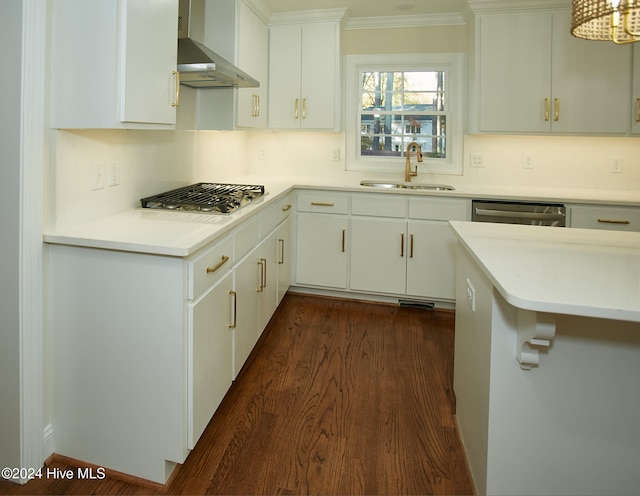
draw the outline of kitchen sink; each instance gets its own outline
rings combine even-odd
[[[359,184],[362,186],[386,189],[404,189],[423,190],[446,191],[452,191],[456,189],[452,186],[443,184],[430,184],[408,183],[401,183],[378,181],[370,181],[364,180]]]

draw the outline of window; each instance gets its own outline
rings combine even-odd
[[[409,143],[415,141],[421,146],[424,162],[420,165],[423,172],[462,174],[462,161],[461,152],[463,135],[462,110],[463,93],[462,68],[463,55],[457,54],[418,54],[414,55],[379,55],[347,56],[346,91],[347,98],[346,131],[348,153],[347,170],[369,170],[400,171],[404,169],[406,147]]]

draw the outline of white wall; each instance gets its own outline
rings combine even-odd
[[[4,77],[0,78],[0,94],[5,95],[0,114],[0,199],[0,227],[2,231],[0,238],[0,421],[0,467],[20,467],[20,351],[19,340],[20,242],[21,140],[21,84],[22,54],[21,50],[22,30],[22,0],[5,0],[0,3],[0,16],[4,25],[0,32],[0,58],[3,62]]]
[[[417,181],[445,183],[455,185],[492,185],[640,191],[640,138],[560,137],[466,135],[464,142],[464,168],[462,176],[428,174],[419,172]],[[381,173],[344,170],[345,142],[343,133],[269,132],[251,133],[248,152],[251,173],[261,175],[327,177],[333,184],[337,181],[353,184],[364,178],[380,177],[403,180],[403,163],[399,165],[397,173]],[[470,153],[483,154],[485,167],[477,168],[468,166]],[[615,157],[623,160],[623,170],[622,174],[611,174],[610,163]],[[522,158],[524,154],[533,156],[534,169],[523,169]],[[334,148],[339,148],[341,160],[337,162],[332,161]]]
[[[89,130],[67,131],[52,131],[52,162],[55,170],[50,172],[53,179],[49,192],[49,225],[57,227],[90,220],[96,217],[139,206],[140,198],[199,181],[220,182],[229,181],[232,177],[247,174],[247,134],[242,132],[222,132]],[[120,185],[110,187],[106,177],[104,189],[91,190],[91,170],[95,163],[104,165],[106,175],[112,163],[117,163],[120,171]]]

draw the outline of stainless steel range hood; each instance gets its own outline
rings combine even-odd
[[[180,83],[193,88],[216,87],[259,87],[259,82],[207,47],[192,38],[195,34],[202,40],[204,36],[204,0],[179,0],[178,46],[178,52],[177,69],[180,74]]]

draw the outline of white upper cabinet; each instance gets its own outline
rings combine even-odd
[[[269,30],[270,34],[269,99],[269,129],[312,129],[335,130],[339,128],[340,104],[340,22],[345,10],[335,10],[321,11],[320,18],[300,20],[287,15],[281,16],[273,15]]]
[[[625,134],[629,132],[631,77],[631,48],[610,43],[583,40],[572,37],[570,33],[570,12],[563,10],[550,12],[520,12],[480,15],[476,18],[475,57],[477,86],[475,96],[477,103],[471,125],[472,132],[483,132],[606,134]]]
[[[267,128],[268,68],[268,28],[266,22],[266,8],[261,0],[205,0],[204,39],[194,38],[232,63],[258,81],[260,85],[256,88],[182,88],[182,104],[178,111],[178,129],[217,130],[233,130],[239,128]]]
[[[173,128],[175,124],[178,89],[176,75],[178,0],[91,0],[52,0],[51,126],[55,128]]]
[[[258,88],[238,88],[236,111],[236,126],[244,128],[267,128],[268,92],[268,59],[269,55],[268,42],[269,37],[267,25],[252,9],[243,2],[239,0],[237,13],[239,29],[237,46],[238,56],[237,64],[247,73],[259,81],[260,85]]]
[[[640,45],[634,43],[633,48],[633,68],[632,91],[632,98],[631,107],[632,111],[631,124],[631,128],[632,134],[640,134]]]

